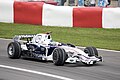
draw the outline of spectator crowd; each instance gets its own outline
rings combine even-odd
[[[111,5],[111,0],[14,0],[17,1],[46,1],[47,2],[48,1],[57,2],[59,6],[84,6],[89,7],[89,6],[93,7],[97,6],[102,7],[106,7],[110,5]],[[120,0],[118,0],[118,7],[120,4]]]

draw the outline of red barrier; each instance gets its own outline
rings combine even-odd
[[[44,3],[42,2],[14,2],[14,22],[17,23],[32,24],[37,24],[42,25],[42,8]]]
[[[74,8],[73,11],[73,25],[74,27],[89,28],[102,28],[102,8],[96,7],[86,7],[84,8]]]

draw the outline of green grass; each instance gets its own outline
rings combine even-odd
[[[35,25],[18,24],[1,23],[0,24],[0,37],[3,38],[11,38],[15,35],[22,34],[32,34],[43,33],[47,32],[52,31],[52,36],[53,40],[66,43],[70,43],[74,44],[78,46],[94,46],[98,48],[111,49],[116,50],[120,50],[120,29],[106,29],[98,28],[100,29],[96,28],[73,28],[57,27],[51,27]]]

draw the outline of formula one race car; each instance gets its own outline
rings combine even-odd
[[[58,42],[53,41],[51,37],[50,33],[43,33],[45,34],[41,33],[43,34],[29,35],[18,35],[14,37],[12,42],[8,45],[7,51],[9,58],[13,59],[17,59],[21,57],[21,56],[33,58],[42,60],[53,61],[54,64],[58,66],[61,66],[65,64],[65,62],[72,63],[82,62],[83,63],[87,65],[92,65],[96,63],[97,62],[98,62],[102,61],[102,57],[100,56],[99,58],[98,53],[98,52],[96,48],[94,47],[86,47],[83,51],[79,49],[75,46],[71,44],[66,44]]]

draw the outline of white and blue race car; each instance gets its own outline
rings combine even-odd
[[[99,58],[98,53],[98,52],[96,48],[94,47],[86,47],[83,51],[75,46],[71,44],[66,44],[58,42],[53,41],[51,37],[50,33],[40,33],[42,34],[30,35],[17,35],[14,37],[12,42],[8,44],[8,45],[7,51],[9,58],[14,59],[18,59],[23,56],[23,57],[27,57],[34,58],[42,60],[53,61],[54,64],[58,66],[62,66],[63,65],[67,62],[70,63],[74,63],[81,62],[87,65],[92,65],[96,63],[97,62],[98,62],[102,61],[102,57],[100,56]]]

